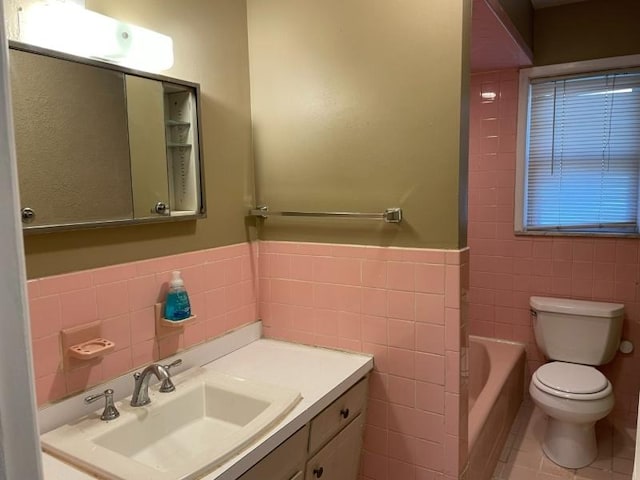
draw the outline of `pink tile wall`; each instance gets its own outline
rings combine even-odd
[[[623,337],[632,340],[640,349],[640,287],[639,240],[633,239],[514,236],[513,228],[516,145],[515,141],[518,87],[518,72],[513,70],[472,75],[471,86],[469,188],[469,223],[470,269],[469,316],[471,333],[526,342],[530,373],[544,361],[535,345],[529,314],[529,297],[533,295],[552,296],[613,302],[626,304]],[[640,356],[636,352],[628,355],[618,354],[614,361],[602,369],[613,383],[616,399],[614,414],[635,424],[640,378]],[[495,101],[481,99],[482,92],[496,92]]]
[[[467,461],[467,421],[467,395],[466,380],[461,382],[461,369],[466,363],[461,357],[466,351],[465,327],[466,308],[461,309],[461,298],[468,283],[467,252],[278,242],[261,242],[259,260],[259,308],[266,336],[313,345],[339,348],[374,354],[375,367],[371,377],[361,477],[368,480],[412,480],[441,478],[456,479]]]
[[[257,319],[257,303],[256,272],[257,246],[252,248],[248,243],[229,246],[32,280],[28,281],[37,399],[40,405],[86,389],[146,364],[166,357]],[[64,372],[60,342],[60,330],[83,325],[95,321],[100,322],[102,336],[116,343],[115,351],[98,360]],[[154,304],[164,299],[171,270],[181,270],[192,304],[192,311],[198,319],[178,333],[158,339],[155,335]]]

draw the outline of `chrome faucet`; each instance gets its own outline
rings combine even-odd
[[[107,389],[102,393],[89,396],[84,399],[86,404],[90,404],[100,399],[101,398],[105,398],[105,406],[100,419],[104,421],[114,420],[114,419],[118,418],[120,414],[116,407],[115,407],[113,399],[114,391],[113,389]]]
[[[148,394],[149,382],[153,373],[158,379],[163,381],[169,379],[170,375],[167,369],[163,365],[157,364],[153,364],[146,367],[141,373],[139,372],[134,373],[135,384],[130,405],[135,407],[147,405],[151,401]]]
[[[171,380],[170,369],[181,364],[183,360],[179,359],[168,365],[152,364],[148,366],[141,372],[134,373],[135,384],[130,405],[135,407],[150,404],[150,400],[148,392],[149,384],[152,373],[155,377],[163,382],[159,391],[164,393],[174,391],[175,387]]]

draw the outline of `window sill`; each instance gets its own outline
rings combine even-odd
[[[514,231],[514,234],[519,237],[525,237],[529,236],[534,237],[580,237],[603,238],[633,238],[637,239],[640,238],[640,233],[615,233],[609,232],[605,233],[587,232],[562,232],[540,231]]]

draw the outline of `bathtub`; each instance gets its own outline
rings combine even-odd
[[[524,345],[493,339],[469,336],[469,400],[468,431],[469,473],[467,478],[475,480],[487,480],[491,479],[512,424],[523,398],[525,363],[525,350]]]

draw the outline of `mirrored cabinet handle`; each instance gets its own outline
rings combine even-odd
[[[155,208],[151,211],[158,214],[163,215],[168,215],[170,212],[169,207],[166,203],[162,202],[157,202],[154,207]]]
[[[35,219],[35,211],[28,207],[24,207],[26,208],[22,208],[21,213],[22,222],[25,223],[30,223],[34,221]]]

